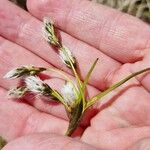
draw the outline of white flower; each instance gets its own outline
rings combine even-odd
[[[71,68],[70,62],[70,60],[75,67],[75,59],[72,54],[70,50],[66,47],[62,46],[64,47],[60,49],[59,52],[60,57],[65,64],[70,68]]]
[[[71,82],[67,82],[63,87],[61,90],[61,94],[64,99],[65,102],[71,106],[74,104],[75,104],[76,100],[77,100],[76,91],[74,86]]]

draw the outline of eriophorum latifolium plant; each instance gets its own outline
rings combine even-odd
[[[78,66],[75,58],[70,50],[65,46],[63,44],[59,39],[56,34],[54,26],[54,23],[48,18],[44,18],[43,28],[44,38],[46,39],[47,43],[54,47],[58,50],[59,55],[62,61],[73,73],[75,77],[76,81],[76,82],[71,80],[66,74],[61,71],[52,68],[48,68],[32,66],[21,66],[12,70],[7,73],[4,77],[7,78],[13,79],[21,77],[24,81],[24,85],[15,88],[10,90],[9,92],[9,96],[13,98],[17,98],[19,99],[25,96],[29,92],[34,93],[35,97],[40,95],[46,97],[51,101],[60,102],[64,106],[69,118],[69,125],[67,130],[66,133],[67,136],[71,136],[72,134],[78,126],[81,120],[87,109],[93,105],[103,97],[132,78],[142,73],[150,70],[150,68],[147,68],[138,72],[132,74],[123,79],[119,82],[111,86],[111,87],[89,99],[87,99],[86,92],[86,88],[90,77],[98,61],[98,57],[93,64],[90,68],[84,80],[85,81],[82,81],[78,72]],[[63,79],[66,81],[62,88],[60,92],[54,89],[44,82],[44,80],[40,80],[39,73],[47,71],[54,72],[60,74],[58,75],[62,75]]]

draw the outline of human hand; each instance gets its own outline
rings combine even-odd
[[[15,81],[5,81],[2,77],[6,72],[15,67],[22,65],[32,64],[36,66],[43,66],[47,67],[51,65],[70,73],[68,69],[61,62],[57,54],[43,39],[41,33],[41,27],[42,23],[28,13],[17,7],[5,0],[1,0],[0,4],[0,32],[1,36],[0,41],[1,56],[0,63],[1,79],[0,81],[1,89],[0,94],[3,99],[1,99],[0,112],[0,134],[10,142],[3,150],[32,149],[60,149],[64,148],[69,149],[124,149],[140,144],[140,140],[148,145],[150,134],[150,101],[149,103],[150,95],[149,93],[150,89],[150,75],[146,74],[137,78],[130,80],[127,84],[116,90],[88,111],[79,129],[80,140],[77,140],[62,136],[67,128],[68,123],[65,111],[61,105],[55,105],[50,103],[46,103],[39,99],[26,99],[24,103],[8,100],[6,96],[6,91],[10,86],[14,85]],[[84,78],[90,66],[98,56],[99,62],[96,67],[89,82],[88,92],[89,96],[95,95],[99,90],[103,90],[130,74],[150,66],[149,57],[150,59],[150,27],[144,23],[133,17],[121,13],[115,10],[83,0],[77,1],[61,0],[57,1],[53,0],[38,1],[34,0],[28,0],[28,8],[31,14],[42,20],[43,16],[48,16],[55,20],[56,26],[61,29],[60,33],[64,44],[72,50],[77,60],[81,75]],[[56,88],[62,85],[63,81],[53,77],[47,81],[50,85]],[[16,139],[19,135],[24,137]]]

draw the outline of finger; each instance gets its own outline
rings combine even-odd
[[[96,4],[85,0],[72,0],[74,1],[66,0],[60,0],[56,2],[55,0],[38,0],[40,1],[32,0],[28,0],[28,8],[31,13],[38,18],[41,19],[45,16],[50,16],[56,21],[57,27],[77,38],[86,42],[94,46],[106,54],[119,61],[124,63],[127,62],[133,62],[137,60],[142,57],[142,53],[146,47],[150,47],[150,30],[149,25],[146,24],[132,16],[124,14],[116,10],[109,8],[105,6]]]
[[[87,133],[84,135],[83,136],[81,140],[89,144],[98,148],[100,147],[102,149],[126,149],[131,146],[138,141],[144,138],[150,137],[150,128],[146,126],[144,127],[135,127],[131,126],[133,127],[115,129],[107,131],[100,131],[93,129],[91,132],[91,134]]]
[[[7,95],[5,90],[1,88],[0,89],[0,98],[1,96],[0,103],[0,135],[5,139],[8,141],[9,141],[21,136],[33,133],[44,132],[49,132],[53,133],[64,134],[66,129],[67,129],[68,123],[65,121],[59,118],[57,118],[48,114],[47,114],[40,112],[34,108],[24,103],[10,100],[7,99],[6,95]],[[60,125],[61,123],[61,127]]]
[[[135,63],[130,66],[131,70],[130,68],[131,72],[136,72],[146,68],[149,68],[150,66],[150,60],[149,62],[150,58],[150,49],[146,49],[145,54],[145,56],[143,60]],[[150,72],[148,72],[144,74],[137,77],[136,77],[139,81],[145,88],[145,90],[146,88],[149,93],[150,91]]]
[[[4,39],[5,38],[0,38],[2,43],[0,49],[1,54],[0,65],[0,73],[1,71],[0,78],[0,85],[5,88],[9,89],[13,86],[14,87],[18,86],[15,84],[19,84],[20,80],[10,81],[12,80],[3,79],[4,74],[6,74],[9,70],[17,67],[23,65],[32,65],[44,67],[50,67],[50,65],[40,58],[34,54],[18,45],[15,44]],[[66,112],[63,106],[59,104],[55,105],[54,103],[43,101],[43,99],[36,97],[32,97],[34,96],[30,97],[27,97],[26,100],[31,104],[40,110],[58,117],[68,120],[66,113]],[[46,80],[45,80],[51,87],[60,91],[64,84],[64,79],[62,79],[56,74],[54,73],[46,74],[51,77],[50,78]],[[87,98],[91,97],[95,95],[99,92],[98,90],[91,86],[88,86],[87,89]],[[92,114],[93,116],[93,113],[91,113],[87,118],[85,122],[88,122],[89,124],[89,119]],[[70,75],[70,76],[68,75],[72,80],[76,80]],[[21,59],[16,59],[19,58]],[[94,106],[97,107],[99,106]]]
[[[74,150],[79,150],[83,149],[90,150],[95,150],[97,149],[85,143],[83,143],[79,141],[72,139],[68,137],[58,135],[54,134],[50,134],[42,133],[40,134],[35,134],[22,137],[15,140],[6,145],[3,149],[4,150],[18,150],[22,149],[31,150],[35,149],[38,150],[48,150],[52,149],[59,150],[65,149]]]
[[[150,104],[149,102],[150,96],[149,92],[142,87],[138,81],[134,78],[122,86],[112,92],[107,96],[102,99],[103,103],[105,103],[100,109],[100,113],[99,113],[94,117],[91,120],[91,125],[84,133],[82,137],[84,142],[86,142],[92,145],[99,146],[103,148],[104,149],[124,149],[140,139],[150,136],[150,127],[149,129],[150,123],[150,114],[149,116],[150,111],[149,106],[150,108]],[[128,75],[132,73],[130,71],[129,65],[125,65],[120,71],[116,73],[114,80],[115,83]],[[124,140],[131,136],[132,136],[132,140],[128,141]],[[95,139],[101,139],[99,140],[95,140],[94,136],[98,137]],[[87,138],[90,136],[92,138]],[[123,145],[127,147],[122,147]],[[108,141],[110,141],[109,143],[108,145]]]
[[[2,1],[1,4],[0,11],[2,15],[1,14],[0,20],[1,24],[0,25],[0,34],[6,38],[15,42],[30,50],[34,53],[38,55],[48,62],[55,66],[56,67],[64,70],[69,72],[70,73],[64,66],[61,61],[59,57],[53,49],[49,47],[49,45],[44,41],[42,37],[41,30],[42,23],[36,19],[32,17],[24,11],[7,1]],[[63,32],[61,32],[61,37],[62,35],[63,42],[73,53],[77,60],[79,71],[81,73],[82,79],[85,78],[86,75],[90,67],[97,57],[98,59],[99,57],[99,61],[90,79],[89,83],[96,87],[100,89],[104,89],[108,86],[112,76],[115,71],[116,70],[120,67],[120,63],[119,63],[107,56],[102,53],[96,49],[74,38]],[[9,14],[7,11],[9,8]],[[6,7],[1,7],[4,6]],[[14,18],[15,15],[15,20]]]
[[[5,38],[0,37],[0,53],[1,57],[0,62],[0,85],[7,89],[9,88],[15,84],[15,81],[11,80],[7,80],[3,78],[6,73],[12,69],[13,69],[20,66],[25,65],[33,65],[39,67],[52,67],[51,65],[43,60],[42,59],[31,52],[18,45],[8,41],[9,40],[3,39]]]

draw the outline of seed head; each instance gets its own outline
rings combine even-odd
[[[43,35],[47,42],[54,46],[59,47],[60,47],[61,44],[60,44],[59,40],[55,34],[54,25],[53,21],[46,17],[43,19],[44,25],[42,29],[43,31]]]
[[[42,95],[47,96],[51,96],[52,92],[52,90],[49,85],[48,85],[38,77],[32,76],[30,76],[26,78],[25,81],[27,87],[31,92]]]
[[[26,87],[22,86],[23,87],[19,87],[9,90],[8,94],[10,98],[13,98],[18,99],[24,96],[28,90]]]
[[[71,52],[68,48],[63,46],[59,51],[60,58],[61,58],[64,63],[65,63],[67,67],[71,68],[71,66],[70,61],[72,63],[74,67],[76,67],[75,56],[74,58]]]
[[[77,99],[76,92],[75,94],[75,89],[74,85],[70,82],[67,82],[63,87],[61,90],[61,94],[64,99],[64,100],[68,105],[73,106],[75,103]]]
[[[47,69],[43,68],[40,68],[32,66],[21,66],[21,67],[13,69],[7,73],[4,77],[5,78],[15,79],[16,78],[27,75],[35,75]]]

